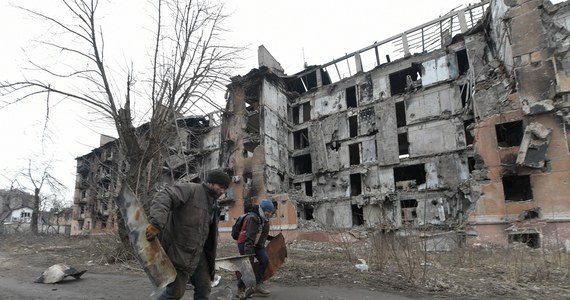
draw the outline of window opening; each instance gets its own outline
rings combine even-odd
[[[303,205],[305,218],[307,220],[312,220],[314,219],[313,215],[314,209],[312,206],[305,205],[304,207]]]
[[[312,173],[312,163],[311,159],[310,154],[308,154],[299,156],[293,158],[294,169],[294,173],[297,174],[301,174]]]
[[[359,173],[355,173],[357,174],[350,174],[351,194],[351,196],[357,196],[361,194],[362,192],[362,185],[361,174]]]
[[[413,199],[405,199],[407,200],[402,200],[400,201],[401,213],[402,222],[405,223],[413,223],[416,218],[417,220],[417,208],[418,204],[417,200]]]
[[[520,146],[524,134],[523,127],[523,121],[516,121],[500,124],[495,125],[497,141],[499,147],[507,147]]]
[[[416,164],[418,165],[413,165],[401,167],[393,168],[395,183],[397,190],[406,190],[415,188],[420,185],[426,183],[426,174],[424,164]]]
[[[358,126],[357,117],[355,114],[354,116],[350,116],[348,119],[349,125],[349,131],[350,137],[354,137],[358,136]]]
[[[409,147],[408,136],[407,132],[402,133],[398,134],[399,157],[400,158],[405,158],[409,157]]]
[[[521,201],[532,200],[533,196],[530,179],[530,175],[523,175],[521,176],[516,175],[512,176],[506,176],[502,177],[503,188],[505,201]]]
[[[303,112],[303,122],[305,122],[311,120],[311,106],[309,102],[302,104]]]
[[[303,149],[309,147],[308,130],[307,128],[295,132],[293,133],[294,137],[294,149]]]
[[[469,69],[469,61],[466,49],[458,51],[457,50],[456,55],[458,64],[459,74],[462,75],[466,74]]]
[[[414,88],[419,84],[420,87],[422,83],[419,83],[420,75],[422,71],[421,68],[421,64],[412,64],[412,67],[393,73],[389,75],[390,87],[391,92],[392,96],[404,93]]]
[[[353,205],[355,204],[351,205],[352,219],[352,225],[355,226],[359,226],[364,224],[364,218],[363,209],[362,205],[360,208],[358,205]]]
[[[472,145],[473,145],[474,141],[474,137],[472,134],[470,129],[469,128],[470,125],[474,124],[474,119],[469,119],[471,120],[466,120],[462,123],[464,123],[464,127],[466,144],[467,146]]]
[[[349,145],[349,155],[350,165],[358,165],[361,163],[360,156],[360,143],[357,143]]]
[[[475,169],[475,161],[474,157],[469,157],[467,158],[468,166],[469,173],[472,173]]]
[[[540,238],[538,233],[518,233],[516,234],[509,234],[508,239],[508,243],[512,243],[516,242],[525,244],[531,248],[535,248],[535,249],[540,247]]]
[[[462,107],[466,107],[469,97],[469,85],[467,84],[463,85],[462,85],[460,89],[461,95],[461,99]]]
[[[402,127],[406,125],[406,113],[404,101],[400,101],[395,103],[396,115],[396,120],[397,126],[398,128]]]
[[[313,196],[312,185],[312,181],[306,181],[305,184],[305,195],[308,196]]]
[[[300,108],[297,106],[292,108],[293,119],[293,123],[295,124],[299,124],[300,116]]]
[[[357,107],[357,101],[356,86],[351,86],[353,87],[346,88],[346,101],[347,107]]]

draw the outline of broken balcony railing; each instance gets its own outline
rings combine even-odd
[[[484,16],[485,12],[489,5],[489,0],[484,0],[478,3],[453,11],[436,19],[381,41],[317,67],[308,69],[293,76],[300,79],[306,92],[313,87],[335,82],[360,72],[368,71],[382,64],[406,57],[414,53],[423,53],[433,51],[445,47],[456,34],[464,33],[475,26]],[[329,78],[322,78],[328,75]]]

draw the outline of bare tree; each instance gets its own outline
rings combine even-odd
[[[60,71],[33,61],[34,66],[48,76],[47,80],[28,79],[21,81],[0,83],[1,94],[12,96],[13,101],[5,105],[28,99],[33,100],[39,95],[46,95],[45,100],[57,96],[82,104],[112,121],[119,137],[119,148],[125,163],[119,184],[128,184],[144,203],[151,195],[153,182],[160,172],[167,149],[168,137],[180,116],[189,112],[202,111],[221,108],[212,97],[212,91],[224,89],[240,55],[242,48],[225,44],[221,37],[224,32],[223,23],[227,18],[223,4],[205,0],[158,0],[155,5],[155,25],[149,71],[139,79],[133,65],[128,66],[125,77],[120,80],[115,66],[108,64],[105,54],[105,35],[98,23],[99,0],[61,0],[72,19],[68,21],[26,8],[22,8],[37,18],[45,20],[72,38],[70,43],[65,43],[61,40],[40,42],[46,47],[66,54],[65,66],[72,66],[68,71]],[[140,114],[134,109],[135,91],[145,91],[143,98],[149,101],[140,106],[148,110]],[[67,89],[60,84],[61,80],[78,82],[82,89]],[[140,124],[146,124],[141,130]]]
[[[28,167],[20,173],[20,176],[26,179],[33,188],[33,203],[31,221],[30,227],[33,234],[38,234],[38,220],[40,216],[41,208],[46,206],[45,201],[41,201],[46,198],[42,196],[42,192],[45,192],[45,187],[48,187],[51,195],[62,195],[65,190],[65,186],[55,178],[52,174],[51,162],[49,162],[40,167],[35,166],[32,161],[32,158],[28,162]]]

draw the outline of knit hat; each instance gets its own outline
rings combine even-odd
[[[228,174],[223,171],[219,169],[217,169],[209,172],[207,176],[206,181],[208,183],[216,183],[228,188],[231,180]]]
[[[272,212],[274,212],[275,208],[271,200],[267,199],[262,199],[259,205],[259,206],[263,211]]]

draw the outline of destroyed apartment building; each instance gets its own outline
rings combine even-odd
[[[278,204],[277,214],[272,220],[273,229],[291,230],[291,235],[297,234],[299,220],[312,220],[329,229],[359,226],[396,232],[431,234],[434,240],[450,234],[451,241],[503,245],[513,241],[525,243],[532,247],[570,245],[570,156],[568,135],[570,100],[570,60],[567,55],[570,44],[570,4],[538,0],[492,0],[470,5],[322,65],[309,66],[295,75],[286,75],[279,63],[262,45],[259,49],[259,67],[244,75],[234,77],[228,87],[228,98],[219,129],[218,164],[232,173],[232,183],[222,203],[224,209],[219,230],[227,232],[246,206],[268,196]]]
[[[118,228],[118,212],[115,193],[117,176],[125,166],[124,160],[120,157],[116,139],[102,134],[100,141],[100,146],[84,156],[76,158],[77,164],[77,171],[71,227],[71,235],[95,234],[113,231]],[[204,116],[198,116],[182,117],[178,119],[175,128],[168,140],[168,156],[164,158],[164,163],[162,169],[162,182],[167,183],[178,180],[199,182],[201,177],[209,170],[219,166],[219,151],[220,139],[219,112],[213,112]],[[145,130],[146,124],[138,128],[138,130]],[[160,181],[156,186],[161,185]]]

